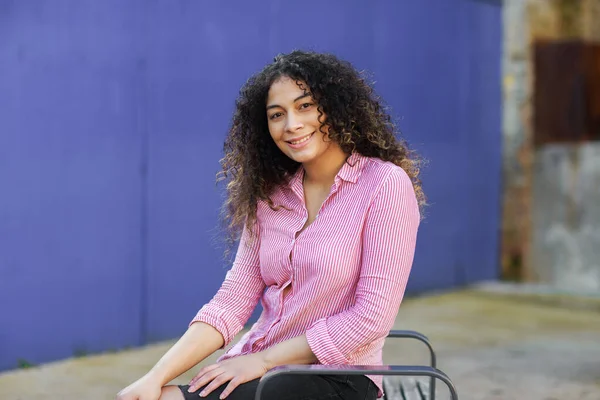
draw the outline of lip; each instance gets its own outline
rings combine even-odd
[[[293,142],[294,141],[296,141],[300,139],[305,139],[303,138],[309,137],[309,139],[301,143],[297,144],[293,144],[289,141],[286,141],[287,145],[292,148],[295,149],[300,149],[306,146],[310,143],[315,132],[311,133],[298,138],[294,138]]]

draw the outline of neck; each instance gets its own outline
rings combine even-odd
[[[348,157],[338,145],[332,145],[328,148],[327,152],[309,163],[303,163],[305,174],[304,178],[306,182],[317,185],[330,186],[333,184],[335,177],[346,161],[347,157]]]

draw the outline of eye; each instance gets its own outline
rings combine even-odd
[[[275,112],[277,113],[273,113],[269,118],[271,120],[273,120],[278,118],[283,114],[280,112]]]
[[[310,107],[314,104],[312,103],[304,103],[300,105],[300,109],[305,109]]]

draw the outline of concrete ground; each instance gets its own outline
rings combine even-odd
[[[600,296],[575,296],[548,291],[524,290],[506,285],[492,284],[457,292],[433,295],[404,300],[394,328],[420,330],[429,336],[438,354],[439,368],[446,372],[454,382],[462,400],[510,400],[514,399],[541,400],[600,400]],[[29,369],[10,371],[0,375],[0,400],[84,399],[89,400],[112,399],[119,390],[146,372],[173,342],[167,342],[134,350],[67,360]],[[427,361],[427,353],[422,347],[409,340],[388,340],[385,349],[385,362],[399,364],[423,363]],[[174,382],[185,383],[194,375],[195,368]],[[448,398],[440,383],[438,387],[439,399]]]

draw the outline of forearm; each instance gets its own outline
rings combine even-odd
[[[162,387],[172,380],[188,370],[222,347],[224,343],[222,335],[212,326],[201,322],[196,322],[190,326],[183,336],[173,345],[147,374],[154,380],[158,381]]]
[[[312,364],[318,361],[316,357],[309,346],[308,342],[305,335],[302,335],[277,344],[266,350],[260,353],[263,357],[269,369],[282,365],[293,364]]]

